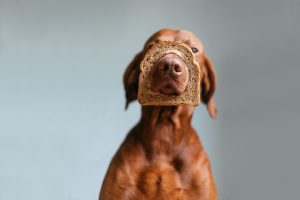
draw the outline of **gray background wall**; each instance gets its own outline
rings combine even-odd
[[[216,99],[219,109],[219,116],[217,120],[210,120],[204,106],[200,106],[195,113],[193,123],[198,132],[211,159],[213,170],[221,200],[286,199],[300,199],[299,121],[300,105],[299,79],[300,39],[300,0],[246,0],[156,1],[126,1],[16,0],[0,0],[0,200],[24,199],[28,200],[43,199],[71,200],[86,199],[97,199],[100,186],[109,162],[126,133],[140,118],[140,108],[137,103],[133,104],[127,112],[124,111],[124,96],[122,77],[125,68],[135,53],[139,51],[149,35],[161,28],[182,28],[194,31],[204,42],[208,55],[212,58],[217,72],[218,84]]]

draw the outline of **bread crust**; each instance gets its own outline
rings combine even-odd
[[[146,53],[140,65],[141,72],[139,78],[138,96],[138,100],[141,105],[168,106],[175,106],[184,105],[197,106],[200,102],[200,80],[201,76],[199,64],[195,60],[193,53],[189,46],[185,44],[180,42],[166,41],[160,41],[151,47]],[[182,94],[178,95],[167,95],[163,93],[158,91],[156,92],[151,90],[151,79],[150,75],[154,64],[165,55],[170,53],[175,54],[181,58],[185,63],[188,68],[189,74],[189,78],[188,83],[185,90]]]

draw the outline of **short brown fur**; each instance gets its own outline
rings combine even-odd
[[[217,200],[217,194],[208,157],[194,129],[191,125],[192,114],[194,110],[194,106],[142,106],[142,116],[140,121],[129,133],[112,160],[102,185],[99,198],[101,200],[212,200]],[[216,82],[212,63],[204,52],[203,46],[199,39],[193,34],[187,31],[182,30],[176,31],[169,29],[163,29],[154,34],[146,43],[143,51],[136,56],[126,69],[124,76],[124,82],[126,93],[127,105],[137,98],[137,93],[139,73],[139,65],[143,57],[143,53],[150,47],[153,42],[160,41],[178,41],[183,42],[192,47],[196,47],[199,51],[194,55],[201,69],[201,101],[206,104],[209,112],[212,117],[216,117],[216,107],[212,99],[215,90]]]

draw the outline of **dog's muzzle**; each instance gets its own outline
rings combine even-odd
[[[200,101],[200,69],[196,61],[195,63],[193,52],[185,43],[166,41],[161,41],[152,46],[146,53],[141,63],[140,67],[141,71],[139,79],[138,100],[143,105],[173,106],[178,105],[198,105]]]
[[[176,54],[171,53],[164,56],[154,64],[153,68],[150,75],[151,81],[151,87],[152,91],[159,91],[162,93],[169,95],[178,95],[182,94],[185,90],[188,83],[189,73],[188,67],[186,65],[182,58],[176,55]]]

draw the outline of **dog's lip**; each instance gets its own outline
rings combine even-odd
[[[160,89],[159,91],[164,94],[169,95],[173,95],[178,96],[181,94],[172,88],[162,88],[164,89]]]
[[[177,85],[176,81],[169,81],[167,82],[162,86],[159,88],[159,92],[160,92],[167,95],[179,95],[183,93],[184,92],[179,90],[181,89],[178,89],[178,85]]]

